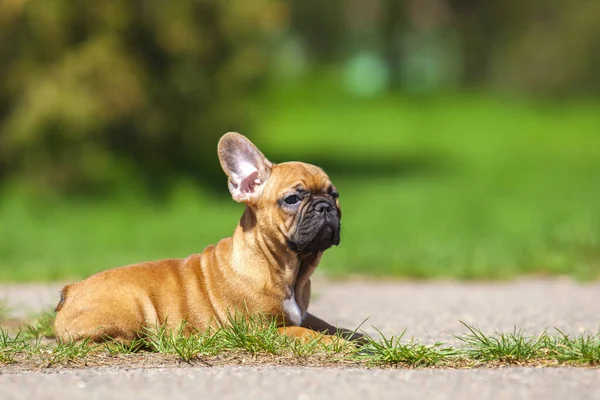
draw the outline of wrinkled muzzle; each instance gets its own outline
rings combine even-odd
[[[335,245],[339,245],[340,241],[340,220],[339,211],[333,203],[326,199],[317,199],[311,205],[300,219],[297,228],[295,232],[288,241],[288,245],[290,249],[301,254],[309,254],[319,251],[323,251]]]

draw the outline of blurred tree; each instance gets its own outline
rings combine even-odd
[[[530,1],[526,14],[528,19],[514,26],[499,45],[492,49],[491,58],[490,81],[498,86],[536,95],[549,96],[588,95],[600,92],[600,25],[598,21],[600,14],[600,1],[580,0],[561,0],[549,1],[536,0]],[[523,7],[516,0],[513,8]]]
[[[299,33],[308,52],[318,62],[361,59],[367,54],[373,58],[384,57],[387,67],[373,69],[379,71],[391,71],[390,86],[406,91],[454,90],[458,84],[462,88],[478,87],[487,90],[509,90],[536,96],[579,95],[597,94],[600,90],[600,25],[597,21],[600,14],[600,0],[505,0],[491,1],[469,0],[340,0],[325,2],[291,0],[293,28]]]
[[[248,117],[244,103],[246,94],[265,73],[269,65],[268,39],[285,24],[285,6],[272,0],[173,0],[166,2],[155,0],[115,0],[107,2],[75,2],[67,0],[2,0],[0,4],[0,171],[0,177],[17,179],[57,191],[106,190],[118,184],[129,185],[134,178],[159,191],[166,188],[176,174],[186,174],[205,180],[223,177],[217,166],[216,143],[220,135],[229,130],[249,131]]]
[[[456,26],[460,33],[464,53],[463,58],[465,83],[472,85],[486,84],[497,88],[520,92],[524,94],[546,96],[591,94],[600,91],[600,25],[597,21],[600,14],[600,1],[586,0],[531,0],[527,1],[509,0],[486,2],[475,0],[447,0],[454,12]]]
[[[306,53],[319,64],[350,60],[347,76],[360,83],[362,92],[379,93],[391,84],[405,91],[448,90],[458,82],[464,87],[494,87],[545,96],[599,93],[600,89],[600,2],[591,0],[499,0],[494,2],[474,0],[336,0],[324,2],[313,0],[170,0],[114,0],[106,2],[75,2],[68,0],[0,0],[0,181],[17,180],[59,192],[115,189],[115,185],[142,186],[162,191],[184,174],[207,182],[223,182],[215,153],[216,140],[225,130],[252,131],[245,99],[269,69],[273,55],[272,38],[287,36],[293,37],[286,66],[299,67]]]
[[[347,44],[347,31],[343,13],[343,4],[349,0],[330,0],[326,1],[314,0],[290,0],[290,24],[292,29],[300,34],[308,50],[308,52],[317,62],[328,62],[335,61],[342,53],[343,44]]]

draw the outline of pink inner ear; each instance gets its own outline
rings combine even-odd
[[[258,171],[255,171],[248,176],[242,181],[239,189],[242,193],[247,194],[253,193],[254,192],[257,185],[260,184],[260,180],[258,178]]]

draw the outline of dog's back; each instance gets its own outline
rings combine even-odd
[[[132,341],[144,328],[171,323],[176,324],[190,317],[185,314],[190,302],[198,312],[192,322],[199,325],[204,323],[197,317],[206,314],[210,314],[210,310],[203,310],[202,303],[205,307],[210,305],[209,299],[203,299],[201,287],[203,276],[195,272],[200,270],[200,255],[194,255],[184,259],[170,259],[153,262],[147,262],[103,271],[80,282],[66,286],[61,290],[61,298],[56,308],[57,314],[55,324],[56,335],[59,340],[66,341],[88,338],[98,342],[109,338],[124,341]]]

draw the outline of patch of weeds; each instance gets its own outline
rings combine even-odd
[[[557,329],[559,337],[552,337],[548,336],[543,339],[543,343],[542,352],[548,354],[545,356],[554,358],[557,362],[573,364],[582,364],[592,366],[596,366],[600,365],[600,333],[592,334],[583,333],[573,338]]]
[[[366,337],[367,343],[357,351],[356,357],[372,365],[408,366],[409,367],[429,367],[448,362],[452,359],[457,359],[460,354],[457,350],[440,342],[430,345],[425,345],[415,341],[414,338],[407,342],[403,343],[402,340],[406,331],[402,332],[399,336],[392,336],[388,339],[378,330],[381,337],[377,340],[369,336]]]
[[[212,354],[218,351],[213,335],[208,331],[204,334],[200,334],[196,332],[189,334],[186,333],[187,322],[183,321],[176,330],[169,329],[166,322],[155,329],[146,329],[140,335],[143,339],[139,342],[143,347],[160,353],[175,354],[179,356],[184,362],[189,362],[197,357],[201,354]]]
[[[110,340],[103,344],[104,348],[108,353],[109,355],[114,356],[121,354],[131,354],[139,352],[141,350],[149,348],[147,340],[139,338],[141,339],[136,339],[130,342],[129,343],[117,340]]]
[[[54,328],[54,321],[56,316],[55,312],[51,310],[48,310],[34,316],[33,317],[33,321],[31,324],[27,324],[21,328],[22,335],[24,339],[30,339],[53,338],[55,337]]]
[[[50,346],[43,346],[39,349],[43,360],[48,364],[45,366],[50,366],[72,360],[85,358],[89,353],[98,349],[98,346],[93,344],[88,338],[77,342],[59,342],[54,347]]]
[[[288,338],[287,342],[284,346],[290,350],[293,356],[301,359],[305,359],[319,351],[323,346],[318,337],[314,337],[309,340],[304,342],[293,338]]]
[[[0,328],[0,363],[15,363],[19,360],[25,360],[33,365],[49,367],[62,363],[76,359],[83,359],[92,351],[99,347],[93,345],[89,339],[76,342],[64,343],[44,343],[42,339],[55,337],[53,328],[54,318],[54,312],[48,311],[37,315],[32,323],[22,326],[14,336],[11,336],[9,332]]]
[[[185,321],[175,329],[169,328],[167,324],[140,332],[140,338],[128,343],[113,341],[100,345],[92,343],[89,339],[75,342],[49,343],[42,338],[51,336],[52,315],[45,313],[28,327],[11,336],[8,331],[0,328],[0,364],[23,364],[36,367],[50,367],[67,363],[83,363],[87,365],[99,362],[104,365],[107,359],[97,356],[102,353],[112,356],[136,353],[129,360],[135,363],[149,356],[145,349],[155,353],[160,363],[174,359],[167,357],[160,358],[160,353],[176,355],[178,360],[190,363],[202,356],[205,362],[215,361],[220,364],[239,363],[240,356],[250,355],[253,363],[273,363],[295,365],[335,365],[346,362],[359,366],[397,367],[406,368],[488,366],[511,365],[557,365],[600,366],[600,332],[594,335],[584,334],[572,337],[558,330],[559,335],[549,335],[546,330],[536,336],[526,336],[521,330],[515,329],[509,333],[484,334],[479,328],[463,324],[469,332],[457,337],[464,345],[455,348],[441,342],[430,345],[420,343],[414,339],[404,340],[405,331],[398,336],[386,337],[379,331],[380,338],[365,336],[362,345],[347,342],[340,333],[330,341],[321,341],[318,336],[307,340],[300,340],[280,334],[276,322],[261,316],[248,317],[237,314],[230,316],[228,323],[219,328],[201,332],[189,330]]]
[[[15,337],[10,337],[8,330],[5,330],[0,327],[0,363],[16,363],[16,355],[23,351],[27,347],[27,343],[21,338],[19,334]]]
[[[258,315],[249,316],[240,313],[229,315],[227,323],[218,328],[211,328],[204,332],[195,332],[187,335],[185,321],[176,329],[168,329],[166,323],[153,329],[146,329],[141,335],[144,347],[160,353],[175,354],[187,362],[199,356],[215,356],[221,354],[231,354],[247,353],[253,356],[262,355],[289,356],[305,359],[316,354],[324,355],[332,355],[340,353],[352,346],[339,335],[335,336],[331,342],[324,343],[317,338],[313,338],[307,341],[294,339],[279,333],[277,323],[273,319]],[[118,351],[124,345],[116,345],[112,351]],[[131,351],[127,346],[124,351]]]
[[[512,364],[517,364],[533,360],[543,355],[542,351],[544,339],[548,337],[546,331],[542,332],[539,336],[535,337],[523,335],[522,331],[515,328],[511,333],[496,333],[490,336],[486,335],[477,327],[472,327],[461,321],[461,322],[470,332],[464,335],[454,336],[465,344],[464,350],[468,357],[476,361],[491,362],[498,362]]]
[[[332,341],[329,343],[321,343],[323,350],[329,353],[334,354],[341,354],[356,350],[357,343],[354,343],[346,339],[344,334],[342,332],[338,332],[332,336]]]
[[[246,316],[236,313],[228,317],[228,324],[217,331],[216,335],[223,349],[238,350],[243,350],[253,354],[261,353],[262,352],[275,355],[281,354],[282,351],[287,342],[286,337],[278,333],[276,320],[258,315],[252,316]]]
[[[595,335],[583,334],[573,338],[557,329],[558,336],[550,336],[546,330],[536,336],[526,336],[519,330],[515,328],[511,333],[496,333],[492,335],[486,335],[478,328],[462,323],[470,332],[456,337],[465,344],[464,352],[470,359],[484,363],[497,362],[509,364],[524,364],[536,362],[553,362],[586,365],[591,366],[600,364],[600,333]]]

